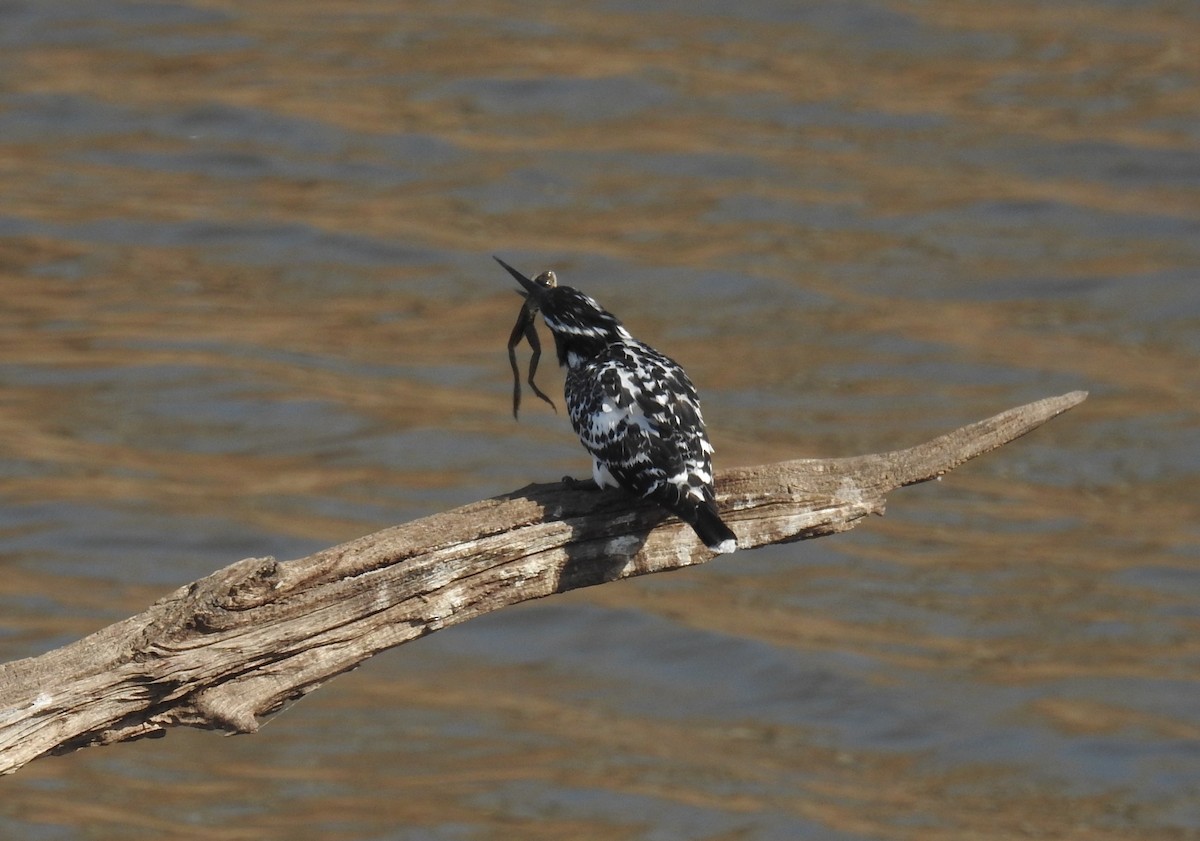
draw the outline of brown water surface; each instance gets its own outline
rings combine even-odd
[[[545,3],[51,0],[0,4],[0,660],[39,654],[134,612],[175,587],[248,555],[292,558],[387,525],[588,467],[564,417],[531,400],[513,423],[504,343],[519,303],[493,252],[531,272],[550,266],[623,317],[634,333],[682,361],[700,387],[720,466],[899,448],[1027,400],[1084,387],[1089,402],[1033,435],[934,483],[897,493],[886,516],[844,536],[738,555],[689,571],[594,589],[491,615],[382,656],[306,698],[247,739],[193,732],[38,761],[0,783],[0,837],[31,839],[831,839],[1200,839],[1200,5],[1171,1],[966,3],[944,0]],[[557,393],[562,376],[547,364],[542,384]]]

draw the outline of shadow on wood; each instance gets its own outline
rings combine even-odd
[[[156,735],[177,724],[251,734],[260,718],[381,651],[507,605],[604,582],[703,563],[713,557],[685,524],[615,492],[600,493],[542,484],[385,530],[295,561],[247,558],[175,591],[140,614],[40,656],[0,665],[0,773],[11,773],[37,756]],[[1074,392],[1021,406],[906,450],[841,459],[808,459],[723,471],[716,478],[723,519],[736,531],[742,550],[849,530],[869,514],[883,514],[886,493],[902,486],[929,480],[1018,437],[1085,400],[1086,392]]]

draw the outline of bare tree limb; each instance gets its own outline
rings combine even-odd
[[[142,613],[46,654],[0,665],[0,773],[11,773],[38,756],[155,735],[176,724],[250,734],[258,728],[258,719],[383,650],[507,605],[602,582],[703,563],[711,557],[688,527],[617,493],[570,489],[554,484],[537,485],[382,531],[292,562],[257,557],[243,560],[175,591]],[[742,550],[849,530],[870,513],[882,514],[886,494],[895,488],[935,478],[970,459],[1009,442],[1083,401],[1087,393],[1073,392],[1015,408],[910,449],[844,459],[802,460],[724,471],[716,479],[723,516],[738,535]]]

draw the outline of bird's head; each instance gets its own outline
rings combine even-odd
[[[600,354],[611,343],[632,338],[617,318],[602,308],[595,300],[573,288],[559,285],[553,271],[545,271],[532,280],[496,256],[496,261],[521,285],[517,292],[526,298],[508,340],[508,354],[514,378],[513,413],[517,418],[520,402],[520,374],[515,351],[523,338],[528,342],[532,351],[527,381],[537,396],[553,407],[553,401],[539,389],[534,379],[541,353],[541,347],[535,326],[535,314],[540,311],[545,322],[554,335],[559,364],[574,369]]]
[[[494,257],[523,288],[517,291],[526,298],[526,308],[531,314],[540,311],[547,326],[555,336],[560,364],[569,364],[568,354],[573,351],[575,356],[586,358],[611,342],[629,339],[630,335],[619,319],[599,305],[593,298],[569,286],[559,286],[554,271],[543,272],[532,280],[499,258]]]

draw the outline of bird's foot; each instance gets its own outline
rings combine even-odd
[[[592,479],[579,479],[569,476],[563,476],[561,482],[564,487],[569,490],[601,490]]]

